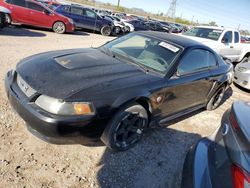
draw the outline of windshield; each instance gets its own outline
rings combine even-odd
[[[117,55],[123,58],[128,60],[132,63],[136,64],[147,69],[151,69],[160,73],[166,74],[171,64],[177,56],[181,50],[180,48],[167,42],[157,39],[146,36],[141,35],[132,33],[125,36],[119,38],[101,47],[109,50],[113,55]]]
[[[203,38],[214,40],[218,40],[222,32],[222,30],[217,29],[205,28],[195,27],[193,28],[188,31],[182,34],[189,36],[193,36]]]

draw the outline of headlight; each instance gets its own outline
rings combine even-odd
[[[69,22],[72,24],[74,24],[74,21],[71,19],[69,19]]]
[[[48,96],[43,95],[39,96],[35,102],[35,104],[42,109],[53,114],[60,115],[91,115],[95,114],[94,108],[92,104],[93,103],[85,102],[66,102],[62,100],[53,98]]]

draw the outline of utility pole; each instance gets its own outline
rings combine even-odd
[[[177,0],[172,0],[172,1],[168,10],[167,15],[169,17],[173,19],[175,19],[176,9]]]
[[[118,0],[117,7],[118,9],[120,6],[120,0]]]

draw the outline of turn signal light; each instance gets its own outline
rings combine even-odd
[[[230,118],[230,122],[234,129],[237,130],[239,127],[238,123],[235,116],[233,112],[231,112],[230,115],[229,120]]]
[[[91,114],[92,112],[91,108],[89,104],[84,104],[78,103],[80,104],[74,104],[74,109],[76,113],[76,114],[81,115],[87,114]]]

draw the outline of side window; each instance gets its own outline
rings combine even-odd
[[[45,11],[45,8],[39,5],[32,2],[27,1],[27,8],[41,12]]]
[[[71,9],[71,13],[74,14],[79,15],[83,15],[83,9],[78,7],[73,7],[72,5]]]
[[[12,4],[12,0],[6,0],[5,2],[9,4]]]
[[[202,70],[207,69],[210,67],[212,67],[216,66],[217,62],[213,54],[208,51],[200,49],[195,49],[185,55],[181,61],[178,68],[178,72],[181,76],[182,75],[190,73],[198,72]]]
[[[92,11],[88,10],[85,10],[83,15],[84,15],[91,18],[96,18],[96,14]]]
[[[12,4],[18,6],[25,7],[26,5],[25,0],[12,0],[11,3]]]
[[[239,33],[238,32],[234,32],[234,43],[239,43]]]
[[[227,31],[224,35],[224,36],[222,40],[223,43],[232,43],[232,31]]]
[[[61,9],[65,12],[68,12],[69,14],[70,10],[70,6],[65,6]]]
[[[217,60],[215,56],[215,55],[208,51],[207,50],[208,57],[207,55],[208,59],[207,58],[208,65],[209,67],[213,67],[217,66]]]

